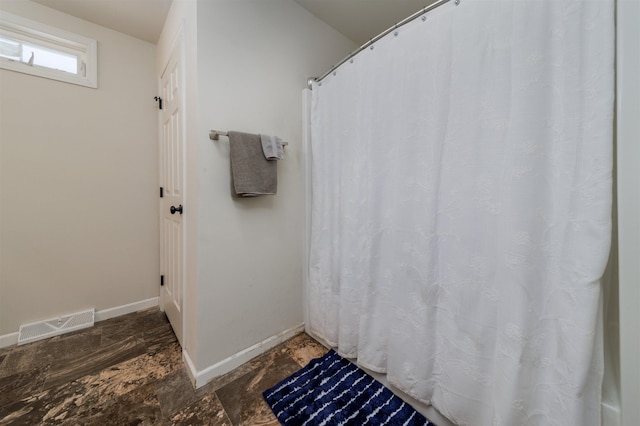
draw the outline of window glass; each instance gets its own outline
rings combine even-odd
[[[4,13],[0,17],[0,67],[11,70],[39,76],[92,87],[97,87],[97,45],[96,41],[17,16]]]

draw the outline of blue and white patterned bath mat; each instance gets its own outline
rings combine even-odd
[[[325,356],[312,360],[307,366],[263,393],[264,398],[283,425],[302,426],[321,426],[338,425],[353,426],[376,425],[436,426],[389,390],[355,365],[340,357],[335,351],[331,350]]]

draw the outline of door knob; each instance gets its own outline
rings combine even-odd
[[[183,212],[183,208],[181,204],[176,208],[175,206],[171,206],[170,209],[171,214],[176,214],[174,213],[179,212],[181,215]]]

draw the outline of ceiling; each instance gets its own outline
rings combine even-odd
[[[172,0],[32,0],[43,5],[94,23],[132,36],[156,44],[159,37],[171,4]]]
[[[293,0],[297,3],[350,39],[360,45],[435,0]],[[158,39],[171,4],[171,0],[33,0],[33,1],[60,11],[155,44]]]
[[[435,1],[436,0],[293,0],[297,3],[341,33],[358,44],[361,45],[390,27]]]

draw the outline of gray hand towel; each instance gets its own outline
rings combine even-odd
[[[262,147],[264,155],[267,160],[282,160],[284,157],[284,152],[282,140],[276,136],[264,135],[260,135]]]
[[[261,144],[261,139],[259,135],[230,131],[229,133],[230,155],[231,179],[231,193],[233,198],[250,197],[262,195],[272,195],[277,193],[277,162],[267,160],[264,155]]]

